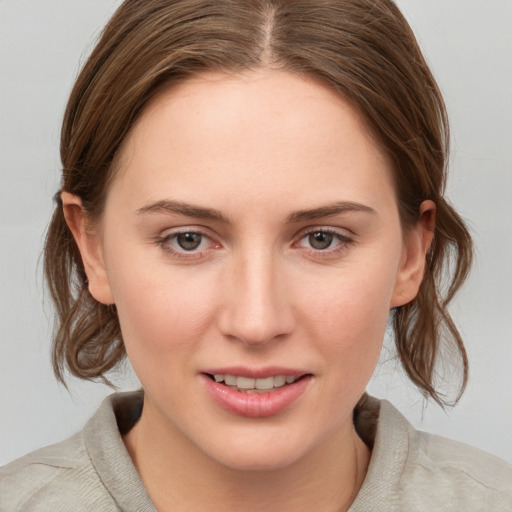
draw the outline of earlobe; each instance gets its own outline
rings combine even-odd
[[[72,234],[80,252],[88,281],[89,293],[99,302],[107,305],[115,303],[103,258],[102,246],[99,234],[89,229],[82,204],[81,198],[62,190],[61,195],[62,206],[66,222]]]
[[[412,301],[416,296],[420,287],[423,278],[426,262],[426,257],[434,236],[436,207],[434,202],[430,200],[425,200],[420,207],[420,217],[416,225],[411,228],[404,236],[404,244],[402,258],[398,272],[394,291],[390,307],[396,307],[404,305]]]

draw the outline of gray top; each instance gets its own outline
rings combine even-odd
[[[369,469],[363,485],[355,501],[350,508],[350,512],[427,511],[512,511],[512,467],[495,457],[460,443],[418,431],[388,402],[364,397],[353,415],[356,428],[365,442],[373,447]],[[92,511],[113,512],[156,512],[120,436],[129,430],[140,417],[143,401],[142,392],[114,394],[107,398],[82,431],[65,441],[39,450],[14,461],[0,469],[0,512],[88,512]]]

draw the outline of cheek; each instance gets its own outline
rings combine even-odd
[[[214,287],[208,285],[208,280],[197,276],[192,278],[190,273],[185,269],[181,271],[160,261],[151,263],[145,255],[138,256],[136,252],[131,255],[119,255],[112,260],[116,263],[111,265],[109,274],[127,352],[132,362],[153,359],[164,363],[174,355],[193,349],[204,335],[214,314]]]
[[[164,390],[178,389],[194,370],[192,355],[198,352],[209,328],[214,314],[211,307],[212,302],[207,293],[199,293],[190,282],[185,282],[178,276],[169,276],[169,281],[162,276],[154,278],[149,272],[140,275],[133,273],[116,285],[117,308],[124,342],[128,358],[144,389],[155,397]],[[177,408],[186,406],[186,394],[178,394],[167,395],[167,400]]]
[[[395,260],[390,258],[386,264],[382,258],[379,263],[348,265],[324,280],[301,281],[302,290],[297,292],[304,300],[299,308],[303,313],[312,336],[319,341],[319,348],[335,361],[341,362],[341,368],[350,375],[362,371],[372,373],[379,356],[386,328],[390,307],[390,300],[394,288],[395,276],[391,271]]]

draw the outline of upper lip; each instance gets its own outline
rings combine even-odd
[[[275,376],[290,376],[299,377],[308,374],[309,372],[302,370],[276,366],[272,366],[260,368],[252,368],[244,366],[232,366],[228,367],[219,367],[202,370],[201,373],[213,375],[228,375],[259,379]]]

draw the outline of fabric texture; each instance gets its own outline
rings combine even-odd
[[[499,459],[469,446],[437,436],[417,431],[389,402],[365,396],[360,402],[354,413],[354,423],[359,434],[373,450],[367,476],[356,499],[350,508],[350,512],[393,511],[421,512],[466,511],[512,511],[512,467]],[[157,512],[154,507],[125,447],[121,436],[135,424],[142,412],[143,392],[113,394],[108,397],[82,431],[64,442],[44,448],[18,459],[0,469],[0,512],[91,512]]]

